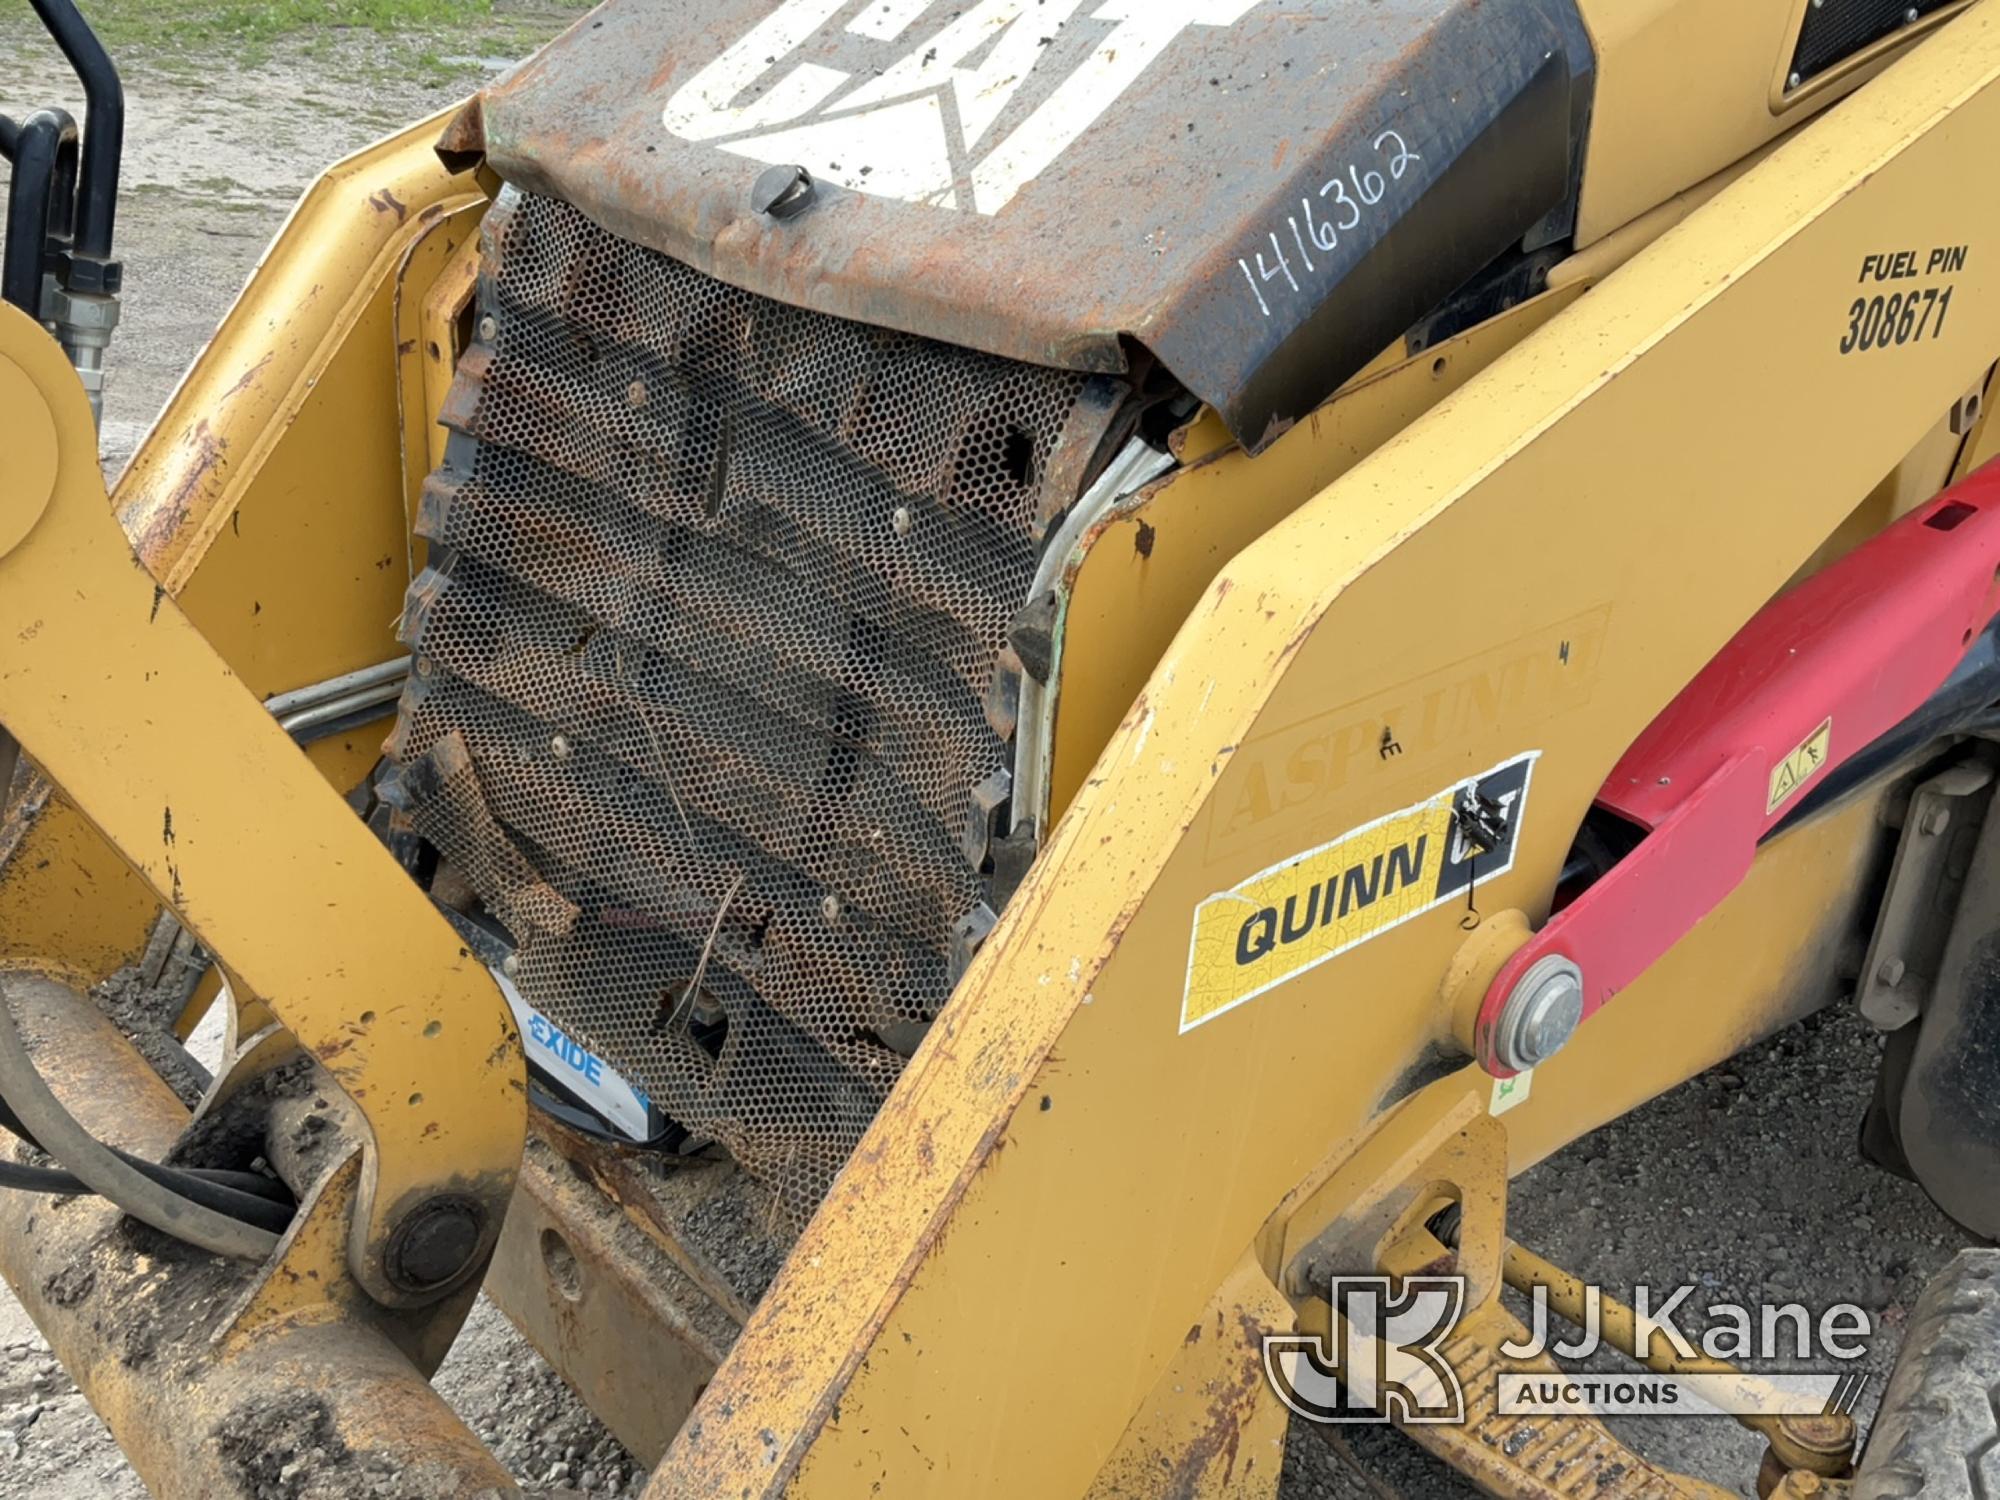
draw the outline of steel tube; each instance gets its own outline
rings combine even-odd
[[[387,709],[400,697],[411,667],[411,658],[404,657],[267,699],[264,706],[301,745],[319,739],[354,721],[356,716]]]
[[[387,688],[393,685],[398,692],[411,667],[411,657],[403,656],[392,660],[267,698],[264,706],[272,716],[282,721],[291,716],[370,690]]]

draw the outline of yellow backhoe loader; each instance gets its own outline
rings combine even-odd
[[[2000,1232],[2000,551],[2000,200],[1981,164],[2000,133],[2000,7],[1946,0],[609,0],[473,100],[338,164],[313,186],[108,496],[93,427],[125,288],[114,236],[124,117],[117,71],[72,0],[34,0],[87,106],[0,121],[10,174],[0,312],[0,995],[0,1273],[161,1496],[476,1496],[514,1483],[427,1384],[482,1285],[652,1473],[651,1497],[1274,1497],[1289,1424],[1387,1420],[1495,1496],[1720,1496],[1615,1438],[1605,1413],[1702,1400],[1767,1438],[1760,1494],[1968,1500],[2000,1492],[2000,1276],[1994,1251],[1965,1251],[1921,1303],[1863,1452],[1853,1383],[1835,1366],[1774,1373],[1581,1283],[1507,1237],[1508,1180],[1558,1148],[1820,1006],[1854,1006],[1887,1036],[1860,1147],[1984,1240]],[[1603,1328],[1641,1360],[1608,1387],[1549,1354],[1543,1315]],[[180,1045],[219,1006],[227,1042],[213,1078]]]

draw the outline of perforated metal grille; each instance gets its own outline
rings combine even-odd
[[[1954,3],[1959,0],[1814,0],[1804,11],[1790,74],[1802,84],[1890,34]]]
[[[516,938],[520,987],[530,1001],[646,1087],[660,1110],[722,1143],[802,1214],[820,1199],[899,1074],[913,1029],[935,1017],[954,983],[953,932],[985,899],[965,846],[977,786],[1010,762],[986,703],[1008,626],[1031,586],[1050,455],[1075,434],[1084,379],[788,307],[741,291],[603,231],[565,203],[509,191],[489,219],[480,331],[448,406],[453,456],[427,487],[420,525],[434,562],[412,588],[403,634],[418,658],[393,745],[406,810]]]

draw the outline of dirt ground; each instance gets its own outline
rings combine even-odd
[[[1877,1040],[1851,1013],[1831,1012],[1800,1025],[1577,1144],[1517,1184],[1511,1229],[1526,1244],[1611,1289],[1698,1283],[1712,1300],[1856,1301],[1876,1314],[1870,1406],[1892,1361],[1899,1327],[1926,1279],[1965,1239],[1913,1188],[1860,1164],[1852,1145],[1873,1074]],[[113,468],[131,452],[304,184],[321,165],[411,119],[439,110],[569,19],[576,7],[502,1],[497,16],[415,40],[360,33],[297,35],[245,48],[125,41],[121,53],[130,95],[129,150],[120,247],[128,266],[125,322],[116,344],[104,431]],[[645,1476],[493,1307],[482,1303],[438,1378],[437,1385],[528,1488],[636,1493]],[[0,1304],[0,1496],[140,1497],[144,1489],[18,1307]],[[1473,1493],[1391,1433],[1349,1429],[1343,1454],[1296,1426],[1287,1449],[1286,1500],[1355,1500],[1386,1495],[1445,1500]],[[1624,1429],[1660,1460],[1747,1496],[1761,1444],[1723,1420],[1658,1419]],[[75,94],[23,5],[0,12],[0,109],[10,113]]]

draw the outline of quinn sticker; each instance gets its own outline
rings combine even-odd
[[[1181,1022],[1184,1033],[1411,919],[1464,895],[1472,884],[1505,873],[1513,864],[1537,752],[1529,752],[1274,866],[1202,902],[1195,912]]]

